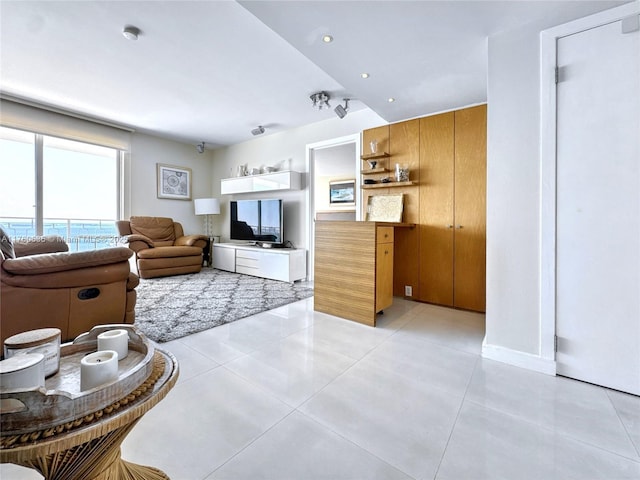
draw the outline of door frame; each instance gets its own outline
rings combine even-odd
[[[540,185],[541,198],[540,211],[540,305],[539,354],[542,359],[546,360],[551,374],[556,374],[555,342],[556,328],[556,212],[557,126],[556,68],[557,62],[557,43],[560,38],[622,20],[627,17],[640,14],[640,2],[633,2],[585,17],[541,32],[540,39],[540,100],[541,104],[540,119],[540,156],[541,160]]]
[[[361,169],[360,155],[361,149],[361,133],[354,134],[309,144],[306,145],[306,170],[308,173],[308,183],[306,191],[306,202],[307,206],[306,217],[306,230],[308,237],[308,256],[307,279],[312,282],[314,278],[315,217],[315,151],[350,144],[355,144],[355,155],[354,159],[355,165],[356,179],[360,179]],[[360,220],[361,202],[361,190],[357,180],[355,196],[356,220]]]

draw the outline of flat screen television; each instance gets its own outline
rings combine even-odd
[[[280,244],[284,242],[283,237],[283,201],[279,199],[259,199],[255,200],[236,200],[230,202],[230,236],[231,240],[261,243],[269,243]]]

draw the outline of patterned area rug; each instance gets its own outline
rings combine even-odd
[[[137,291],[137,296],[135,325],[151,339],[158,342],[165,342],[227,323],[312,296],[313,289],[294,284],[227,272],[211,268],[203,268],[200,273],[148,279],[141,279]]]

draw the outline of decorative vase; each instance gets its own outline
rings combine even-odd
[[[395,168],[395,178],[397,182],[402,182],[409,181],[409,170],[407,165],[405,164],[401,165],[396,163]]]
[[[375,139],[370,142],[370,149],[372,154],[375,154],[377,151],[377,139],[376,141]]]

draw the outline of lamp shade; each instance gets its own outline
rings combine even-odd
[[[194,200],[195,212],[196,215],[220,214],[220,207],[219,200],[215,198],[203,198]]]

